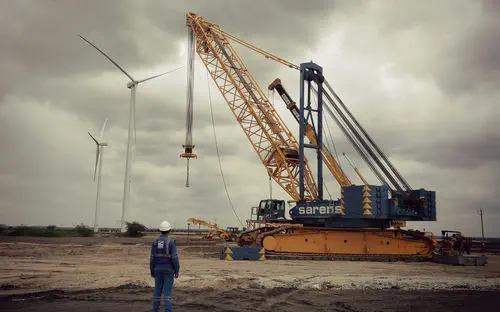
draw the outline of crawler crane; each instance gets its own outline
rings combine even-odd
[[[394,224],[403,221],[436,221],[435,192],[423,189],[413,190],[350,112],[325,79],[322,67],[312,62],[296,65],[265,51],[226,32],[217,25],[193,13],[187,13],[188,33],[190,37],[190,51],[196,51],[253,147],[269,176],[288,193],[295,205],[289,212],[290,220],[285,217],[284,201],[274,200],[262,200],[258,208],[257,217],[273,223],[272,227],[263,227],[244,232],[240,237],[240,245],[261,246],[265,248],[266,258],[273,257],[284,258],[302,256],[317,258],[355,257],[359,259],[391,258],[420,259],[429,258],[436,242],[423,233],[390,228]],[[299,124],[300,131],[298,141],[292,134],[230,43],[236,42],[269,58],[300,72],[300,105],[292,111]],[[323,145],[323,111],[336,120],[341,129],[383,185],[354,185],[343,172],[335,159]],[[324,200],[323,195],[323,163],[327,166],[341,187],[339,200]],[[308,147],[316,152],[317,177],[315,179],[305,152]],[[188,95],[188,113],[192,111],[192,95]],[[317,99],[316,108],[312,104],[312,98]],[[191,69],[194,56],[189,59]],[[194,90],[190,86],[188,93]],[[307,136],[309,143],[304,142]]]

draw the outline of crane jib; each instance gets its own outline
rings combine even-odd
[[[318,197],[318,189],[311,170],[306,160],[302,171],[297,162],[299,146],[297,141],[268,100],[228,40],[231,39],[214,24],[203,20],[200,16],[191,13],[187,15],[188,23],[193,32],[196,44],[196,51],[228,105],[256,152],[260,160],[266,168],[267,173],[295,200],[300,200],[298,176],[300,171],[304,173],[305,198],[310,201]]]

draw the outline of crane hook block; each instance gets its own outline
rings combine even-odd
[[[194,145],[183,145],[183,148],[186,150],[179,156],[182,158],[197,158],[197,155],[193,153]]]

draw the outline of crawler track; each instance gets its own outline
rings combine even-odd
[[[246,232],[246,246],[250,240],[252,246],[263,246],[266,251],[266,259],[273,260],[311,260],[334,261],[362,261],[393,262],[397,261],[416,262],[430,261],[432,252],[436,245],[435,241],[426,237],[420,232],[397,230],[365,229],[337,229],[309,228],[305,227],[299,228],[288,225],[278,227],[266,227]]]
[[[324,261],[362,261],[385,262],[396,262],[400,261],[407,262],[424,262],[431,261],[431,258],[427,256],[393,256],[395,255],[387,256],[377,256],[355,255],[334,255],[294,254],[275,254],[266,252],[266,260],[301,260]]]

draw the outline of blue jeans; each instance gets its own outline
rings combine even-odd
[[[174,280],[174,275],[172,271],[167,271],[159,270],[155,272],[155,284],[153,302],[153,312],[159,312],[160,305],[162,292],[163,289],[165,308],[165,312],[171,312],[172,310],[171,300],[171,296]]]

